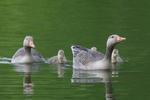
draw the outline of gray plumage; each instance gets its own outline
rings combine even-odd
[[[33,58],[35,61],[36,62],[44,62],[45,60],[41,54],[37,51],[32,48],[31,49],[31,54]],[[22,48],[18,49],[14,55],[13,54],[12,60],[17,58],[17,57],[24,56],[25,56],[25,51],[23,46]],[[12,62],[13,62],[14,61],[12,61]]]
[[[51,63],[49,64],[54,63],[59,63],[58,58],[58,56],[54,56],[48,59],[48,63]]]
[[[82,47],[77,45],[74,45],[70,48],[72,48],[73,58],[74,56],[74,61],[77,63],[79,63],[83,65],[86,65],[91,62],[95,62],[100,60],[104,58],[104,54],[101,53],[97,51]]]

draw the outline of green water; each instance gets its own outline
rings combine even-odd
[[[75,0],[6,0],[0,0],[0,57],[11,58],[12,56],[18,48],[22,47],[23,38],[27,35],[33,35],[36,49],[46,58],[56,55],[59,49],[63,49],[68,60],[72,60],[72,55],[70,47],[73,44],[81,45],[89,48],[95,45],[101,52],[105,52],[105,46],[107,38],[110,34],[117,34],[127,38],[126,41],[117,45],[120,55],[125,61],[124,63],[119,66],[116,75],[111,75],[112,72],[81,72],[83,78],[76,78],[72,66],[72,62],[62,67],[54,65],[42,64],[32,66],[32,70],[25,69],[29,67],[15,66],[11,64],[3,58],[0,65],[0,96],[2,100],[79,100],[105,100],[109,100],[105,94],[113,94],[111,100],[150,100],[150,91],[149,82],[150,84],[149,61],[150,51],[149,42],[150,32],[149,34],[150,14],[150,1],[146,0]],[[102,74],[108,77],[102,77],[102,79],[96,78],[90,78],[86,79],[85,77],[91,75],[88,73],[93,73],[97,75]],[[33,86],[29,88],[24,87],[24,80],[27,78],[31,82]]]

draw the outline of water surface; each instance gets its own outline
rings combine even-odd
[[[10,100],[49,100],[49,99],[56,100],[78,100],[76,99],[85,100],[106,100],[111,98],[113,100],[146,100],[150,99],[149,91],[150,93],[149,85],[150,81],[149,66],[149,60],[150,52],[149,41],[150,33],[149,35],[150,13],[150,1],[144,0],[143,1],[139,0],[134,1],[124,0],[60,0],[29,0],[31,1],[23,0],[0,0],[0,7],[0,57],[0,95],[1,99]],[[31,34],[34,38],[36,49],[38,51],[46,58],[56,55],[59,49],[63,49],[68,60],[72,60],[72,55],[70,47],[73,44],[77,44],[89,48],[96,46],[98,50],[104,53],[105,51],[105,46],[107,38],[111,34],[117,34],[126,37],[126,41],[116,46],[119,50],[120,56],[126,61],[113,72],[87,72],[73,71],[71,62],[64,66],[60,66],[47,64],[16,66],[10,63],[10,60],[12,56],[18,48],[22,47],[24,37]]]

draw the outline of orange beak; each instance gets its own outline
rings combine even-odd
[[[117,40],[117,42],[121,42],[125,40],[126,40],[126,38],[120,37],[118,35]]]
[[[29,44],[33,49],[35,46],[32,40],[31,42],[30,40]]]

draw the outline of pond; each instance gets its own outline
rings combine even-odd
[[[149,41],[150,33],[149,35],[150,13],[150,1],[144,0],[128,1],[130,0],[94,0],[29,0],[31,1],[23,0],[1,0],[0,3],[0,53],[0,95],[1,99],[6,100],[53,100],[108,100],[149,100],[150,96],[149,94],[150,90],[149,83],[150,83],[149,60],[150,52]],[[94,46],[98,48],[98,51],[105,53],[106,43],[108,36],[112,34],[117,34],[121,36],[126,37],[126,41],[121,43],[116,46],[122,59],[124,60],[124,63],[118,65],[116,69],[112,71],[86,71],[74,70],[72,67],[72,58],[71,45],[75,44],[90,48]],[[23,44],[23,38],[28,35],[33,36],[35,44],[35,49],[41,53],[46,59],[56,55],[59,49],[64,49],[66,58],[71,61],[63,66],[50,64],[34,64],[14,65],[10,63],[11,58],[17,49],[21,48]]]

